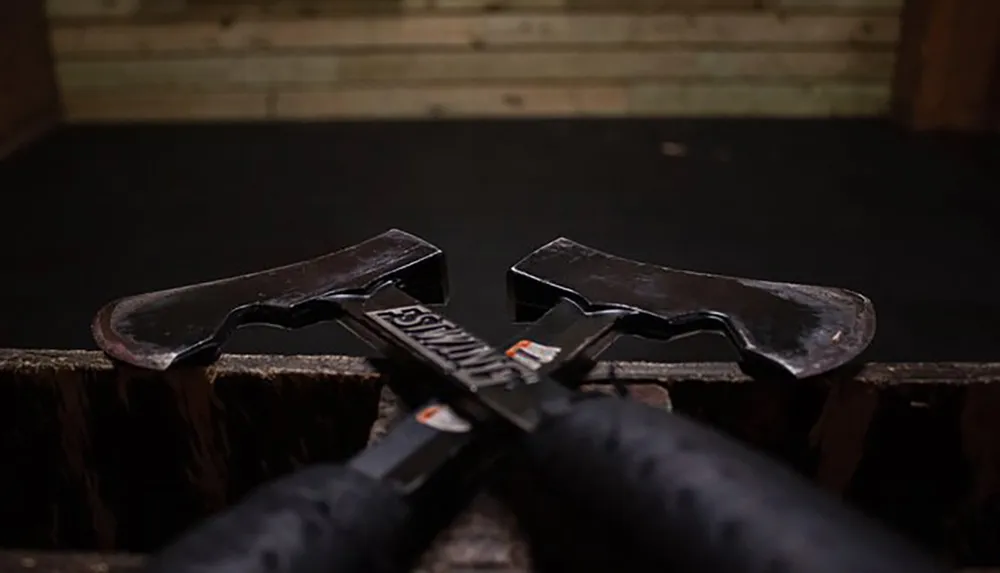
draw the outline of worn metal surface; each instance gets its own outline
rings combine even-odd
[[[869,346],[875,334],[875,311],[870,300],[855,292],[839,288],[759,280],[686,271],[632,260],[605,253],[565,238],[559,238],[539,248],[515,264],[508,272],[508,291],[517,309],[530,305],[547,308],[563,297],[598,308],[628,309],[641,314],[631,317],[632,330],[656,338],[680,335],[702,328],[723,331],[747,359],[764,362],[798,377],[819,375],[851,361]]]
[[[161,374],[114,368],[98,352],[0,351],[0,488],[0,516],[17,527],[0,528],[0,546],[27,550],[146,552],[193,521],[239,498],[255,484],[307,462],[344,459],[381,434],[398,412],[382,383],[376,366],[360,358],[296,356],[224,356],[214,367]],[[797,470],[963,567],[1000,565],[1000,441],[1000,364],[877,364],[794,383],[752,383],[732,364],[602,363],[590,378],[596,384],[611,378],[628,383],[637,397],[703,419],[787,461]],[[425,571],[524,571],[530,564],[553,563],[575,554],[578,566],[597,570],[621,563],[622,556],[601,545],[601,529],[548,507],[543,496],[513,472],[499,477],[439,540],[424,562]],[[64,571],[126,570],[130,558],[66,558]],[[0,559],[0,572],[16,559],[9,553]]]
[[[406,284],[402,288],[425,304],[441,304],[447,299],[447,279],[443,253],[431,244],[404,231],[392,229],[367,240],[314,259],[249,274],[127,297],[112,302],[100,309],[92,324],[92,333],[99,347],[110,355],[126,363],[154,370],[165,370],[181,359],[208,351],[214,356],[237,325],[253,322],[293,328],[333,318],[336,310],[322,303],[325,296],[365,292],[387,279],[397,279]]]

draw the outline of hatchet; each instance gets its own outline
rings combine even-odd
[[[745,359],[800,377],[822,373],[856,358],[874,335],[874,314],[869,300],[846,290],[698,274],[625,260],[560,238],[517,263],[507,275],[518,319],[543,318],[515,342],[499,350],[430,308],[448,298],[441,250],[414,236],[395,229],[360,244],[314,260],[269,271],[122,299],[102,308],[93,324],[95,339],[111,357],[140,366],[162,370],[189,359],[212,359],[239,325],[260,322],[291,328],[336,319],[408,370],[405,382],[397,377],[393,388],[414,400],[437,399],[394,430],[387,439],[341,466],[318,466],[263,486],[241,503],[187,533],[150,560],[149,571],[401,571],[450,513],[441,509],[448,492],[464,491],[507,449],[522,451],[538,478],[558,485],[559,494],[591,511],[593,516],[628,532],[639,550],[664,567],[682,570],[786,572],[903,571],[910,573],[936,571],[937,566],[908,544],[815,489],[765,457],[688,418],[613,397],[592,397],[567,387],[616,335],[627,334],[667,340],[705,329],[724,332]]]

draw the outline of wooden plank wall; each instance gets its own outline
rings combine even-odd
[[[4,157],[47,131],[57,123],[59,118],[59,98],[53,73],[45,10],[37,0],[7,0],[2,4],[0,20],[0,158]]]
[[[902,0],[296,0],[48,0],[58,75],[70,121],[363,118],[505,116],[860,116],[883,115],[888,109]]]

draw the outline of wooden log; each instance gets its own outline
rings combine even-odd
[[[380,393],[385,381],[374,364],[359,358],[325,357],[225,356],[216,366],[162,375],[114,368],[97,352],[1,351],[0,359],[0,453],[6,461],[0,471],[1,491],[18,493],[0,496],[0,514],[18,526],[0,529],[0,545],[33,550],[148,552],[182,528],[238,499],[255,485],[311,462],[342,460],[363,446],[379,419],[383,425],[400,411]],[[1000,419],[992,415],[1000,382],[1000,364],[875,364],[791,384],[751,382],[732,364],[602,363],[586,380],[599,386],[610,378],[629,384],[637,398],[700,419],[778,459],[957,565],[1000,565],[996,534],[1000,529],[1000,459],[995,446]],[[503,473],[496,487],[480,496],[424,559],[425,571],[525,571],[534,563],[575,555],[601,571],[622,558],[602,544],[596,524],[545,522],[554,527],[535,528],[533,520],[559,520],[560,511],[537,511],[548,503],[519,476]],[[540,529],[564,533],[541,545],[556,551],[546,555],[529,552],[525,541]],[[7,553],[0,564],[12,563]]]
[[[0,75],[3,79],[0,89],[0,159],[47,132],[58,123],[60,114],[59,94],[54,75],[47,24],[42,6],[33,0],[15,0],[3,3],[0,19]]]
[[[903,13],[903,29],[895,78],[894,97],[894,116],[905,126],[913,130],[1000,131],[1000,2],[982,2],[975,0],[911,0]]]
[[[707,45],[713,44],[765,46],[789,44],[796,50],[806,46],[837,47],[853,50],[877,47],[892,49],[898,37],[898,18],[890,15],[801,15],[781,16],[775,13],[665,14],[646,16],[622,13],[605,15],[521,15],[487,14],[483,15],[292,19],[240,18],[230,21],[185,21],[170,23],[139,23],[123,22],[63,24],[53,27],[53,45],[59,60],[118,55],[128,57],[165,55],[180,52],[278,51],[295,49],[356,50],[454,48],[481,50],[510,46],[535,47],[686,44]]]

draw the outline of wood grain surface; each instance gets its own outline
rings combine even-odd
[[[692,12],[711,10],[757,9],[762,8],[776,10],[800,9],[824,11],[849,11],[888,12],[900,10],[905,0],[44,0],[47,11],[53,18],[122,18],[175,16],[195,12],[202,14],[223,15],[239,10],[247,13],[306,16],[330,15],[445,12],[555,11],[560,12],[626,11],[655,12],[682,10]]]
[[[887,108],[898,40],[901,3],[894,0],[635,0],[617,3],[606,0],[423,0],[367,3],[365,7],[347,2],[181,2],[122,0],[111,14],[98,10],[71,12],[50,5],[58,75],[71,121],[168,121],[190,119],[294,120],[356,118],[651,116],[745,115],[778,117],[883,115]]]
[[[97,352],[1,351],[0,356],[0,433],[7,437],[0,445],[6,463],[0,470],[0,485],[17,496],[0,496],[0,513],[19,526],[0,531],[0,545],[37,553],[4,555],[0,564],[27,557],[42,568],[46,551],[144,553],[154,549],[182,529],[236,501],[256,485],[312,462],[343,460],[382,435],[400,411],[385,386],[380,363],[347,357],[299,356],[224,356],[216,366],[161,375],[114,367]],[[608,392],[607,379],[624,382],[636,398],[701,420],[783,461],[814,482],[887,523],[959,566],[1000,566],[996,540],[1000,531],[1000,449],[997,444],[1000,373],[999,364],[872,364],[793,384],[752,382],[732,364],[601,363],[586,381]],[[425,572],[561,570],[604,570],[629,558],[608,545],[599,525],[568,517],[520,475],[501,473],[424,557]],[[135,557],[66,557],[65,566],[127,568]]]

